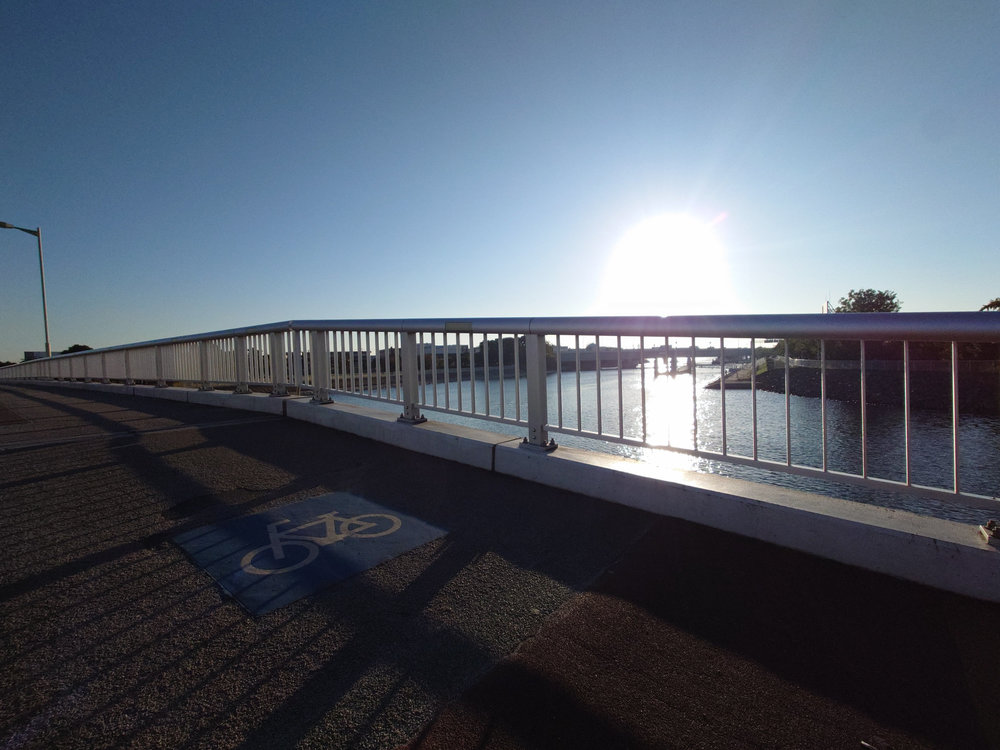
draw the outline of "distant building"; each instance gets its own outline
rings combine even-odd
[[[25,351],[23,361],[28,361],[47,358],[46,352],[42,351]]]

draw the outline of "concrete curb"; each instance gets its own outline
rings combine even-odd
[[[287,416],[421,453],[458,462],[487,470],[493,470],[495,447],[517,440],[509,436],[457,425],[429,421],[414,425],[400,422],[388,412],[342,404],[319,404],[304,400],[295,400],[287,403]]]
[[[495,471],[663,515],[682,519],[970,597],[1000,602],[1000,550],[984,542],[976,526],[830,497],[724,477],[686,472],[668,473],[629,459],[563,447],[550,453],[523,451],[503,445],[497,448]]]

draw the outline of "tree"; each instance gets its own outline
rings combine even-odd
[[[1000,296],[983,305],[980,309],[980,311],[1000,311]]]
[[[92,347],[85,345],[79,344],[75,344],[59,353],[64,354],[68,354],[91,350],[92,350]]]
[[[900,312],[901,304],[895,292],[887,290],[864,289],[856,290],[851,289],[846,297],[842,297],[833,311],[838,313],[877,312]]]
[[[869,289],[849,290],[847,297],[842,297],[833,311],[837,313],[882,312],[899,312],[901,304],[894,291]],[[859,345],[857,341],[826,340],[826,358],[832,360],[855,360],[859,358]],[[819,340],[797,339],[788,339],[788,355],[793,358],[816,359],[820,358],[820,344]],[[779,345],[777,354],[783,354]]]

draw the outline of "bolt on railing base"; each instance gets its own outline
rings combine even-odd
[[[234,394],[247,394],[252,393],[248,385],[240,384],[233,390]]]
[[[554,439],[550,439],[548,443],[540,445],[529,442],[527,438],[523,438],[519,448],[542,453],[548,453],[553,451],[558,447]]]
[[[328,389],[320,388],[315,390],[311,399],[312,403],[324,404],[333,402],[333,398],[329,395]]]

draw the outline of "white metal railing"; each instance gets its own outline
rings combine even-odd
[[[661,449],[694,457],[923,495],[993,508],[1000,489],[982,474],[983,461],[965,461],[960,373],[997,373],[995,344],[1000,341],[1000,313],[895,313],[875,314],[597,318],[550,318],[294,321],[152,341],[32,361],[0,369],[0,380],[53,379],[233,388],[237,393],[268,388],[275,396],[308,392],[317,403],[347,396],[398,405],[406,422],[423,422],[426,412],[449,413],[520,430],[526,447],[545,451],[555,447],[553,435],[645,450]],[[924,441],[914,417],[913,394],[923,388],[922,379],[937,371],[945,372],[947,393],[937,399],[937,420],[945,419],[950,437],[946,449],[936,450],[950,465],[946,480],[924,481],[911,449]],[[792,378],[808,370],[820,377],[812,424],[798,412],[809,409],[793,393]],[[879,372],[900,372],[901,406],[887,417],[879,403],[887,383]],[[866,349],[876,342],[899,342],[901,356],[893,366],[866,361]],[[857,402],[848,408],[830,394],[830,379],[843,376],[856,377]],[[787,356],[789,339],[819,341],[819,359],[802,363]],[[717,392],[704,391],[698,358],[705,345],[713,345],[719,364],[710,372]],[[827,341],[854,341],[858,359],[826,362]],[[767,358],[778,369],[779,393],[763,395],[758,371]],[[748,378],[727,368],[727,353],[739,348],[753,363]],[[945,342],[935,360],[913,360],[914,344]],[[987,365],[970,366],[963,352],[972,343],[991,358]],[[897,468],[886,471],[879,465],[886,446],[900,454]],[[886,424],[898,426],[898,434],[885,444]],[[803,448],[801,433],[812,430],[813,447]],[[996,443],[982,449],[996,465]],[[836,401],[838,418],[848,421],[831,423],[831,409]]]

